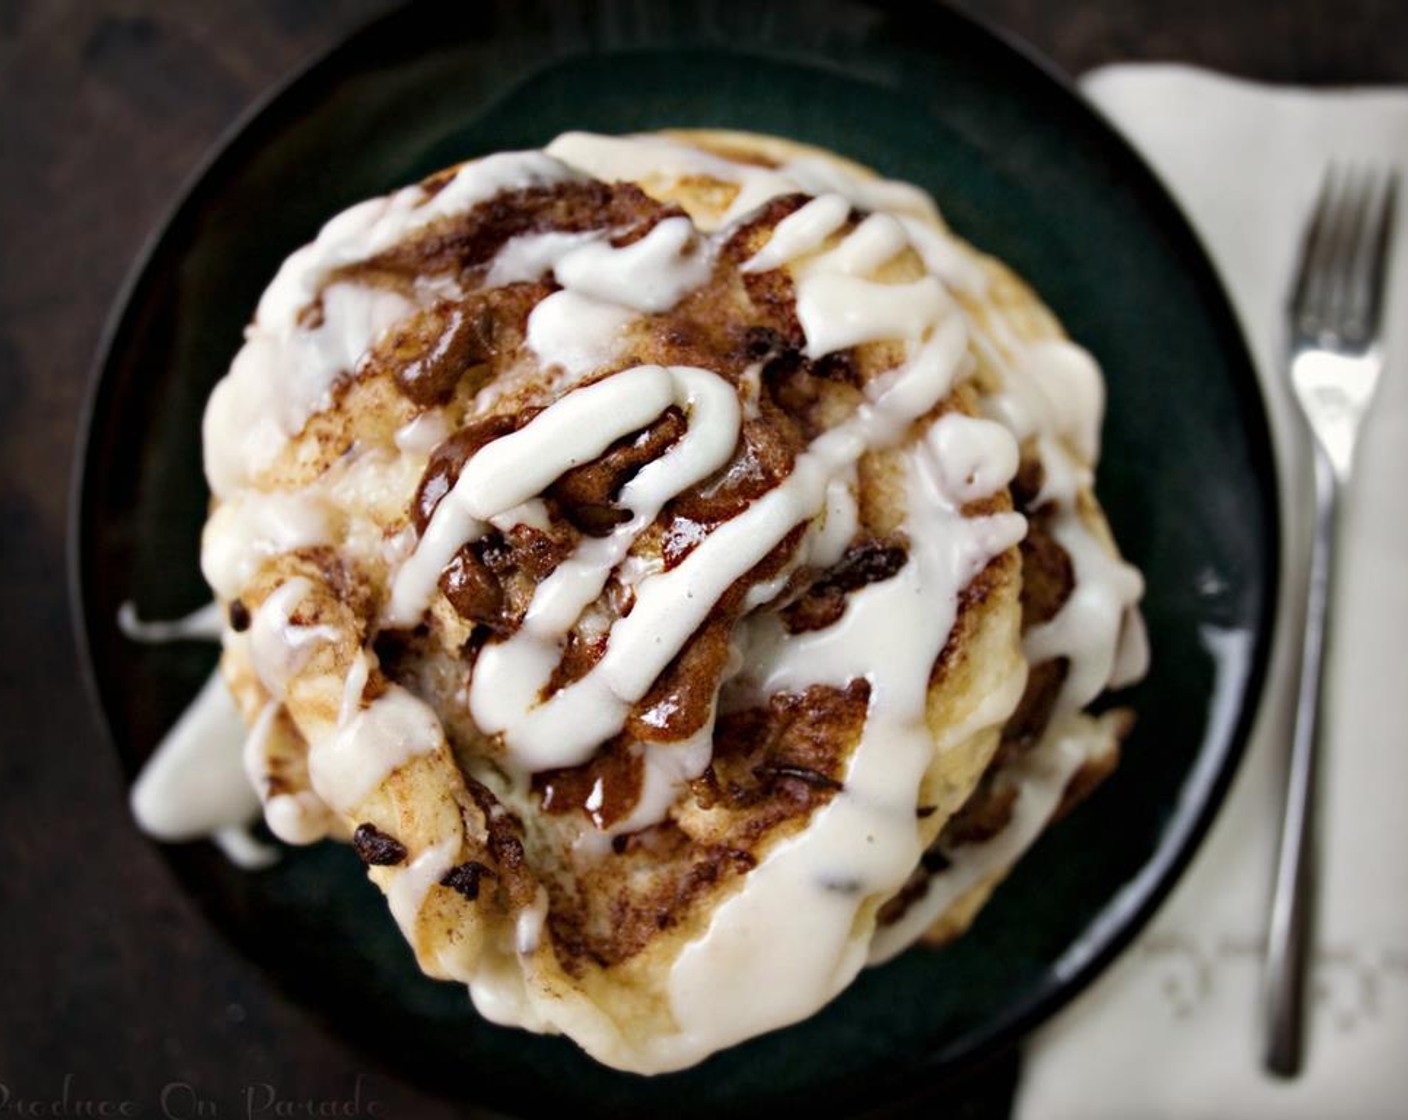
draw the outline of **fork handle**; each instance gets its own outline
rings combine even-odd
[[[1281,1077],[1296,1077],[1303,1065],[1305,1005],[1313,927],[1315,801],[1319,746],[1319,718],[1339,483],[1327,453],[1315,440],[1315,518],[1294,729],[1266,955],[1267,1070]]]

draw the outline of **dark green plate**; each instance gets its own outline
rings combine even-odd
[[[546,4],[502,2],[404,10],[368,27],[281,91],[231,136],[196,179],[136,272],[112,322],[95,383],[73,535],[75,592],[100,704],[126,771],[132,776],[210,669],[214,652],[196,645],[134,648],[114,628],[119,602],[132,596],[146,616],[173,616],[207,599],[197,568],[197,540],[207,497],[199,466],[199,414],[275,266],[338,209],[472,155],[541,144],[569,127],[611,132],[704,125],[760,130],[826,146],[931,190],[956,229],[1027,276],[1108,372],[1110,405],[1100,486],[1121,544],[1146,573],[1155,669],[1131,698],[1141,716],[1118,775],[1021,865],[963,941],[941,953],[918,950],[864,976],[811,1021],[738,1047],[688,1072],[647,1080],[599,1068],[567,1042],[493,1028],[477,1018],[461,988],[424,979],[349,850],[330,844],[292,854],[273,870],[245,875],[204,844],[169,849],[175,873],[223,932],[333,1028],[413,1080],[507,1111],[699,1115],[805,1106],[824,1114],[910,1098],[999,1051],[1062,1004],[1126,943],[1172,884],[1220,800],[1249,725],[1266,660],[1276,569],[1276,513],[1266,425],[1248,360],[1222,292],[1186,224],[1148,171],[1068,86],[991,33],[946,9],[858,2]]]

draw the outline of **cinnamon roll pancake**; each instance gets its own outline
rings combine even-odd
[[[243,760],[271,831],[293,845],[332,837],[354,846],[427,974],[463,983],[487,1019],[571,1038],[606,1065],[646,1073],[672,1070],[814,1013],[865,966],[920,940],[954,937],[1042,829],[1113,767],[1129,713],[1088,714],[1098,695],[1143,673],[1140,575],[1121,559],[1091,489],[1104,398],[1099,370],[1012,272],[954,237],[925,193],[813,148],[740,132],[686,132],[616,138],[571,132],[541,150],[486,156],[341,213],[281,266],[204,418],[205,469],[214,495],[202,545],[202,569],[227,613],[222,673],[250,730]]]

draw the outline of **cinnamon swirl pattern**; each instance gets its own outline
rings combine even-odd
[[[1113,767],[1129,713],[1085,714],[1097,695],[1144,672],[1140,576],[1119,556],[1091,490],[1103,404],[1101,373],[1017,278],[949,233],[928,196],[813,148],[741,133],[687,133],[614,138],[570,133],[540,150],[481,158],[340,214],[280,268],[205,416],[204,447],[212,500],[201,564],[226,613],[222,673],[249,728],[242,761],[270,830],[292,845],[331,837],[352,842],[426,972],[466,984],[480,1012],[496,1022],[567,1034],[604,1064],[647,1073],[674,1069],[815,1012],[872,960],[962,931],[993,887],[1047,824]]]

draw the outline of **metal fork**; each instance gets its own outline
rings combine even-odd
[[[1326,175],[1316,208],[1304,236],[1296,279],[1290,298],[1288,369],[1291,384],[1313,438],[1315,493],[1314,533],[1294,730],[1266,958],[1267,1069],[1283,1077],[1295,1076],[1302,1066],[1306,977],[1312,930],[1313,845],[1320,695],[1337,512],[1341,491],[1350,480],[1359,428],[1376,388],[1383,364],[1380,325],[1397,185],[1397,172],[1330,168]]]

